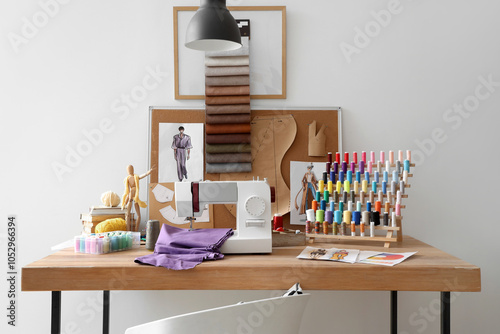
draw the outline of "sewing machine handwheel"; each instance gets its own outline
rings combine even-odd
[[[272,186],[270,187],[271,195],[271,203],[275,203],[275,196],[276,190],[274,186]]]
[[[246,212],[255,217],[257,217],[261,216],[264,212],[266,208],[266,204],[264,200],[258,196],[251,196],[246,200],[245,205]]]

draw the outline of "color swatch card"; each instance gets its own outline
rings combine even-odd
[[[388,266],[393,266],[400,263],[409,257],[415,254],[417,252],[395,253],[382,252],[359,260],[357,262],[361,263],[374,264]]]
[[[351,249],[342,249],[332,248],[328,249],[320,248],[316,248],[308,246],[301,253],[297,258],[302,259],[307,259],[324,260],[344,262],[351,263],[355,263],[358,257],[360,251]]]

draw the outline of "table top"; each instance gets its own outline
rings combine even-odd
[[[388,249],[382,247],[381,243],[357,244],[351,242],[339,241],[332,243],[315,243],[310,246],[329,248],[333,247],[364,250],[398,252],[419,252],[394,267],[358,263],[352,264],[329,261],[309,260],[301,260],[296,258],[305,247],[301,246],[274,248],[272,254],[236,255],[226,255],[223,260],[207,261],[190,270],[176,271],[154,266],[136,264],[132,261],[137,257],[151,253],[142,246],[138,249],[101,255],[79,254],[68,248],[57,252],[22,268],[22,291],[106,290],[285,290],[298,281],[304,290],[366,290],[397,291],[481,291],[480,268],[406,235],[402,243],[396,243]]]

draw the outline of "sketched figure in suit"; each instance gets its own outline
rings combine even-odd
[[[308,208],[308,191],[311,194],[313,199],[315,198],[316,192],[318,189],[317,184],[318,182],[313,172],[312,173],[313,166],[312,162],[307,168],[307,172],[305,173],[301,182],[302,183],[302,187],[299,191],[295,199],[295,207],[297,211],[298,209],[300,215],[304,214]],[[300,208],[297,204],[297,199],[302,191],[302,198]]]
[[[172,149],[174,149],[174,158],[177,163],[177,172],[179,181],[182,182],[183,178],[187,179],[188,177],[187,175],[186,162],[190,157],[190,150],[193,148],[191,142],[191,137],[183,132],[185,127],[181,126],[177,129],[179,130],[179,134],[174,135],[172,145]]]

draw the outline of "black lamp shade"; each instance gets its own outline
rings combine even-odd
[[[187,29],[185,46],[192,49],[203,51],[227,51],[237,49],[241,47],[241,38],[239,29],[235,20],[229,11],[226,6],[226,0],[201,0],[201,5],[190,22]]]

